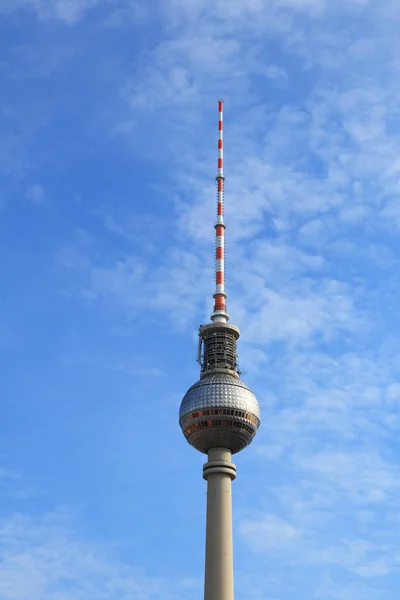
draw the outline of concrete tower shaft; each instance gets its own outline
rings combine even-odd
[[[205,570],[204,593],[205,600],[233,600],[234,594],[233,551],[232,519],[232,481],[236,476],[236,467],[231,461],[231,454],[228,450],[221,448],[216,448],[209,451],[209,459],[203,468],[203,476],[207,481],[207,504],[206,537]]]

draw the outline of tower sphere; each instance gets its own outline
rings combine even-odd
[[[182,430],[188,442],[198,450],[204,453],[213,448],[225,448],[230,450],[233,454],[238,452],[251,443],[257,431],[260,421],[260,412],[259,405],[253,393],[237,376],[223,373],[208,374],[191,386],[185,395],[180,406],[179,421]]]

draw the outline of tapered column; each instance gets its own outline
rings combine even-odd
[[[206,534],[205,583],[204,600],[234,600],[233,559],[232,520],[232,481],[236,476],[236,467],[231,461],[231,453],[228,449],[216,448],[208,451],[208,461],[203,467],[203,476],[207,481],[207,511]]]

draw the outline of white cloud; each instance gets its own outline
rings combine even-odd
[[[284,546],[292,543],[302,533],[288,523],[274,515],[263,515],[261,518],[252,520],[243,521],[240,525],[240,534],[255,551],[263,551],[267,550],[273,552],[277,551]]]
[[[161,578],[145,576],[140,569],[107,556],[104,551],[79,538],[64,514],[55,512],[37,517],[21,514],[17,514],[0,522],[0,597],[5,600],[83,600],[93,598],[100,600],[147,600],[161,598],[173,599],[179,597],[182,592],[189,598],[197,588],[199,582],[186,580],[170,582]]]
[[[386,391],[387,398],[391,401],[399,401],[400,399],[400,383],[391,383],[387,388]]]
[[[98,4],[99,0],[0,0],[0,13],[10,13],[16,10],[25,8],[34,11],[39,19],[43,20],[52,19],[60,20],[70,25],[75,23],[83,16],[85,12],[89,10]]]
[[[121,132],[134,137],[142,155],[150,121],[157,132],[156,151],[175,178],[175,211],[171,217],[172,236],[156,255],[131,249],[116,258],[80,246],[63,254],[64,263],[77,271],[78,288],[93,300],[123,308],[130,318],[152,319],[165,315],[178,327],[195,326],[211,310],[215,202],[214,167],[215,118],[208,116],[218,95],[226,97],[226,191],[228,308],[233,320],[242,326],[241,363],[253,380],[263,408],[262,424],[252,456],[263,476],[260,488],[269,496],[256,497],[258,516],[241,523],[242,536],[257,553],[271,553],[278,549],[283,565],[295,560],[322,568],[312,591],[317,598],[385,598],[385,589],[367,587],[359,580],[381,578],[396,571],[396,546],[392,535],[394,516],[398,511],[399,477],[395,448],[398,425],[397,318],[385,300],[398,298],[398,285],[392,284],[391,271],[397,264],[397,245],[385,231],[396,232],[400,222],[398,208],[399,175],[398,96],[397,42],[390,36],[385,37],[384,59],[373,60],[383,40],[360,37],[357,24],[374,22],[383,35],[385,27],[375,2],[220,2],[215,6],[200,0],[194,2],[170,1],[162,4],[163,36],[128,80],[122,95],[129,109],[126,122],[118,123]],[[105,228],[129,241],[135,238],[134,227],[124,218],[105,213]],[[354,584],[336,583],[335,568],[358,580]],[[282,518],[272,514],[270,502],[278,502]],[[321,574],[332,572],[323,582]]]
[[[343,495],[353,501],[363,503],[371,503],[389,501],[399,490],[399,471],[394,465],[390,465],[380,457],[367,450],[359,452],[349,451],[345,452],[337,451],[325,452],[321,451],[306,457],[295,459],[296,465],[306,471],[312,471],[334,486],[338,496]]]
[[[322,583],[318,587],[315,594],[316,598],[325,600],[327,598],[335,600],[354,600],[359,598],[365,600],[375,600],[378,598],[390,598],[380,586],[371,586],[370,581],[366,584],[358,581],[342,582],[333,579],[329,576],[325,576]]]
[[[34,204],[40,204],[44,202],[46,198],[46,192],[43,186],[39,184],[33,184],[28,187],[25,192],[25,196],[28,200]]]

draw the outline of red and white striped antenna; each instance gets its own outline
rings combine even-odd
[[[216,178],[217,182],[217,221],[215,225],[216,237],[216,284],[214,296],[214,310],[211,316],[212,322],[220,322],[224,323],[228,321],[229,317],[226,311],[226,298],[224,276],[225,267],[224,244],[224,232],[226,227],[224,223],[224,180],[225,182],[223,163],[223,99],[218,100],[219,119],[218,156],[218,170]]]

